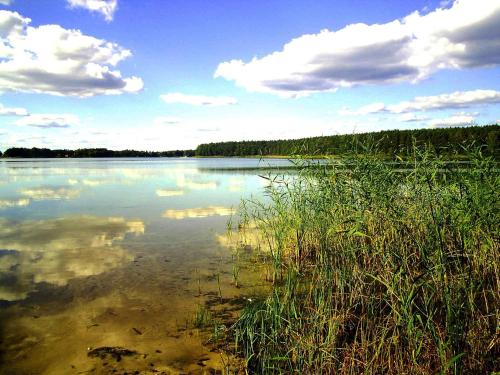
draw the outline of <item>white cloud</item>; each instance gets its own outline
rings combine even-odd
[[[22,17],[19,13],[10,11],[0,10],[0,38],[5,38],[11,34],[13,35],[20,34],[25,24],[26,24],[32,21],[28,18]],[[4,40],[3,39],[0,45],[0,51],[3,52],[6,47],[4,44]]]
[[[88,9],[89,11],[101,13],[107,21],[112,21],[115,12],[117,8],[118,2],[117,0],[67,0],[69,5],[72,7],[76,7]]]
[[[490,90],[474,90],[470,91],[459,91],[448,94],[444,94],[433,96],[425,96],[417,97],[410,101],[406,101],[391,105],[386,105],[383,103],[374,103],[360,108],[354,111],[344,109],[338,112],[342,115],[363,115],[377,113],[393,113],[397,114],[402,113],[437,110],[467,108],[480,105],[496,104],[500,103],[500,91]]]
[[[233,60],[220,63],[213,76],[225,78],[250,91],[272,93],[284,96],[300,96],[322,91],[334,91],[341,87],[350,87],[356,85],[407,82],[418,82],[440,69],[455,69],[496,66],[500,65],[500,2],[496,0],[456,0],[450,8],[440,8],[423,15],[417,11],[401,19],[383,24],[351,24],[337,31],[323,30],[317,34],[303,35],[285,44],[281,50],[260,58],[254,57],[251,61]]]
[[[4,107],[1,103],[0,106],[0,116],[26,116],[28,115],[28,111],[24,108],[10,108]]]
[[[0,0],[0,5],[4,5],[8,6],[11,5],[12,1],[10,0]]]
[[[162,100],[168,103],[176,103],[192,105],[199,106],[217,106],[232,105],[237,104],[237,99],[232,97],[220,96],[210,96],[192,95],[188,95],[180,93],[169,93],[160,96]]]
[[[398,104],[386,107],[387,111],[394,113],[403,113],[413,111],[440,110],[447,109],[466,108],[479,105],[494,104],[500,103],[500,91],[488,90],[474,90],[472,91],[459,91],[449,94],[445,94],[434,96],[427,96],[417,97],[411,101],[402,102]]]
[[[429,117],[425,116],[419,116],[413,113],[405,113],[399,117],[399,120],[403,122],[423,122],[428,121],[431,119]]]
[[[435,119],[429,122],[429,126],[434,128],[439,127],[446,127],[463,126],[470,125],[474,124],[475,118],[474,116],[466,114],[458,114],[445,118],[439,119]]]
[[[335,119],[330,114],[302,115],[289,114],[284,116],[255,113],[222,117],[209,110],[209,113],[192,116],[182,117],[182,125],[158,126],[151,124],[134,128],[124,128],[117,131],[109,132],[109,136],[93,135],[94,128],[90,129],[82,126],[78,127],[78,134],[74,132],[77,127],[43,132],[44,138],[39,140],[28,139],[24,128],[16,127],[9,128],[9,135],[2,140],[3,149],[17,145],[24,147],[48,147],[46,142],[51,142],[50,148],[71,149],[90,147],[104,147],[117,150],[129,148],[132,143],[135,149],[156,151],[163,150],[192,149],[202,143],[244,140],[298,138],[337,134],[356,133],[382,130],[387,123],[383,123],[371,118],[359,119],[355,118]],[[177,188],[181,188],[187,190],[216,188],[218,181],[193,179],[194,176],[187,176],[186,180],[179,180]],[[209,129],[213,131],[203,131]]]
[[[43,25],[36,27],[30,26],[31,20],[22,16],[16,12],[0,10],[0,90],[42,93],[56,95],[86,97],[103,94],[107,95],[137,92],[143,88],[143,81],[137,77],[123,78],[120,71],[115,69],[116,65],[123,60],[131,56],[131,52],[115,43],[83,34],[78,30],[65,29],[58,25]]]
[[[79,119],[77,116],[69,114],[32,114],[25,117],[18,119],[14,124],[21,126],[28,126],[42,128],[65,128],[79,124]]]
[[[234,116],[223,118],[214,117],[185,119],[182,126],[176,126],[168,128],[159,128],[141,129],[141,133],[156,138],[156,141],[143,142],[143,148],[162,149],[194,148],[201,143],[244,140],[275,139],[290,139],[317,136],[381,130],[380,125],[369,119],[358,120],[352,119],[335,120],[330,116],[318,117],[289,115],[285,116],[254,115],[248,113],[244,116]],[[178,180],[178,187],[188,189],[212,189],[217,187],[217,181],[193,181],[190,177],[185,180]],[[139,139],[139,135],[129,134],[130,143]],[[218,129],[210,132],[199,131],[201,127],[208,129]]]
[[[384,103],[378,102],[377,103],[373,103],[362,107],[356,110],[349,110],[348,108],[344,108],[338,111],[339,114],[343,116],[358,115],[365,115],[369,114],[382,112],[386,112],[386,107]]]
[[[163,126],[176,125],[181,123],[181,120],[177,118],[173,117],[156,117],[153,122],[155,126]]]

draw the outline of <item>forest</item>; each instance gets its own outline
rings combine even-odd
[[[335,155],[373,153],[388,157],[399,155],[406,155],[411,154],[414,144],[431,146],[438,155],[461,155],[465,153],[464,147],[472,145],[482,147],[485,153],[495,156],[499,154],[498,140],[500,132],[500,126],[496,125],[430,129],[404,130],[392,130],[373,133],[338,135],[286,140],[228,142],[201,144],[196,148],[196,156],[229,156],[274,155]]]
[[[72,150],[53,150],[45,148],[22,148],[14,147],[6,150],[3,154],[0,151],[0,156],[6,157],[27,158],[97,158],[120,157],[177,157],[194,156],[194,150],[184,150],[164,151],[160,152],[152,151],[123,150],[119,151],[109,150],[105,148],[91,148]]]
[[[467,148],[472,146],[481,148],[486,155],[498,157],[500,153],[499,143],[500,125],[494,125],[431,129],[403,130],[392,130],[368,133],[326,136],[297,139],[258,141],[238,141],[201,144],[194,150],[150,151],[124,150],[117,151],[104,148],[89,148],[73,150],[59,149],[53,150],[45,148],[23,148],[15,147],[5,150],[0,156],[5,157],[30,158],[90,158],[113,157],[172,157],[255,156],[328,155],[362,154],[368,153],[390,158],[397,156],[410,155],[415,146],[430,146],[437,155],[456,156],[461,157],[467,153]]]

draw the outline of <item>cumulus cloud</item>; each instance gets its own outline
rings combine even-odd
[[[16,12],[0,10],[0,91],[16,91],[42,93],[56,95],[86,97],[103,94],[107,95],[138,92],[143,88],[143,81],[137,77],[122,78],[121,72],[115,68],[118,63],[131,56],[131,52],[117,44],[86,35],[78,30],[65,29],[58,25],[43,25],[36,27],[30,26],[31,20],[22,16]]]
[[[439,119],[435,119],[429,122],[429,126],[433,128],[444,127],[451,127],[471,125],[474,124],[475,117],[473,115],[465,114],[458,114],[445,118]]]
[[[338,111],[339,114],[343,116],[358,115],[365,115],[374,113],[387,112],[386,106],[385,104],[381,102],[376,102],[378,103],[373,103],[362,107],[357,109],[358,110],[351,110],[347,108],[344,108]]]
[[[169,104],[174,103],[184,104],[198,106],[219,106],[232,105],[237,104],[237,99],[232,97],[222,96],[210,96],[192,95],[188,95],[180,93],[168,93],[160,96],[162,100]]]
[[[0,116],[26,116],[29,114],[28,113],[27,109],[23,108],[10,108],[4,107],[1,103],[0,105]]]
[[[448,94],[444,94],[433,96],[425,96],[417,97],[410,101],[405,101],[392,105],[387,105],[383,103],[374,103],[360,108],[354,111],[344,110],[339,111],[340,114],[347,115],[363,115],[375,113],[393,113],[397,114],[404,113],[424,111],[452,109],[468,108],[474,106],[494,104],[500,103],[500,91],[490,90],[474,90],[470,91],[458,91]]]
[[[413,113],[405,113],[399,117],[399,120],[403,122],[423,122],[428,121],[431,119],[429,117],[425,116],[419,116]]]
[[[19,119],[14,123],[20,126],[28,126],[42,128],[67,128],[79,124],[79,119],[77,116],[69,114],[31,114],[31,115]]]
[[[2,37],[2,43],[0,44],[1,48],[0,51],[4,52],[5,47],[5,42],[3,39],[11,34],[16,35],[20,34],[25,24],[28,24],[31,20],[27,18],[22,17],[19,13],[10,11],[0,10],[0,37]]]
[[[102,14],[108,22],[113,20],[114,14],[117,8],[118,2],[117,0],[67,0],[69,5],[74,8],[84,8],[89,10],[92,12],[96,12]]]
[[[446,109],[451,109],[466,108],[474,106],[500,103],[500,91],[488,90],[474,90],[472,91],[459,91],[449,94],[445,94],[434,96],[427,96],[417,97],[411,101],[402,102],[398,104],[385,107],[389,112],[396,113],[404,113],[414,111],[439,110]]]
[[[356,85],[416,82],[425,78],[440,69],[456,69],[498,66],[500,62],[500,2],[488,0],[456,0],[450,8],[439,8],[424,15],[417,11],[401,19],[382,24],[351,24],[337,31],[323,30],[317,34],[304,35],[290,41],[281,50],[260,58],[254,57],[251,61],[233,60],[220,63],[213,75],[232,81],[250,91],[272,93],[284,96],[300,96],[322,91],[334,91],[341,87],[350,87]]]

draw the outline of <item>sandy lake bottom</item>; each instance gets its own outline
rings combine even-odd
[[[253,166],[258,160],[221,159],[114,160],[1,161],[0,210],[0,374],[81,374],[218,373],[229,365],[230,359],[210,342],[209,332],[193,328],[193,319],[200,309],[208,308],[229,325],[247,299],[262,290],[263,281],[250,264],[240,266],[235,284],[233,253],[224,240],[227,223],[242,197],[261,193],[263,183],[257,172],[224,171],[224,167]]]

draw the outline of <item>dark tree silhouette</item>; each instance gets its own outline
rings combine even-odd
[[[197,147],[196,156],[242,156],[275,155],[339,155],[357,153],[374,153],[387,157],[393,157],[397,155],[407,155],[413,148],[413,144],[430,146],[440,155],[462,155],[466,153],[464,147],[474,145],[483,147],[485,153],[495,156],[499,156],[499,125],[490,125],[488,126],[476,126],[453,128],[406,130],[392,130],[373,133],[327,136],[289,140],[257,141],[226,142],[202,144]]]

